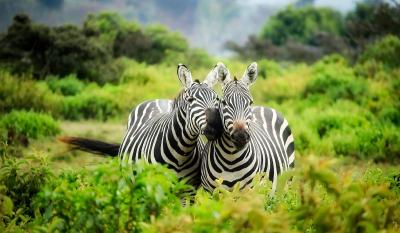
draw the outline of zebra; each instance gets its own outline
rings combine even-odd
[[[78,138],[63,138],[61,141],[77,146],[80,149],[84,149],[94,152],[112,152],[113,156],[117,155],[120,159],[122,165],[130,164],[137,160],[142,159],[150,163],[158,163],[163,164],[176,172],[179,178],[186,180],[188,184],[195,186],[200,185],[200,154],[204,147],[206,140],[199,135],[204,134],[207,138],[212,140],[219,133],[210,127],[208,122],[212,119],[219,117],[219,113],[216,109],[218,102],[218,95],[212,88],[217,81],[218,68],[217,66],[209,72],[204,82],[197,80],[193,80],[190,70],[184,64],[179,64],[177,70],[178,78],[184,88],[173,101],[164,99],[160,100],[147,101],[138,105],[129,115],[126,132],[121,144],[110,144],[94,140]],[[105,148],[110,150],[100,151]]]
[[[220,101],[219,106],[222,127],[224,132],[221,137],[213,141],[208,142],[202,157],[201,172],[201,184],[207,191],[212,191],[218,186],[230,190],[238,183],[241,189],[249,185],[257,173],[265,173],[272,182],[272,189],[271,193],[274,193],[277,183],[277,177],[280,173],[293,167],[295,157],[293,136],[287,120],[279,113],[275,109],[258,106],[252,107],[253,99],[248,87],[253,84],[257,77],[257,63],[254,62],[248,66],[241,79],[237,81],[236,77],[232,80],[228,71],[225,66],[221,64],[223,75],[218,75],[223,91],[223,97]],[[217,179],[222,180],[218,182]]]

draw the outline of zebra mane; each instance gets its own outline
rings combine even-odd
[[[185,92],[185,91],[183,88],[174,99],[173,102],[172,106],[173,106],[172,108],[174,109],[178,107],[183,100],[183,96]]]

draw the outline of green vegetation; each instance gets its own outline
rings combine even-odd
[[[59,133],[60,131],[59,127],[56,121],[50,116],[43,114],[33,112],[21,111],[13,111],[10,113],[2,116],[2,118],[0,121],[0,129],[3,129],[7,135],[9,143],[13,143],[18,138],[22,136],[23,137],[34,139],[41,138],[39,137],[53,136]]]
[[[319,9],[312,7],[307,7],[296,9],[291,6],[289,6],[286,10],[279,12],[271,18],[261,31],[261,38],[270,39],[274,44],[281,45],[291,39],[297,41],[304,43],[311,43],[313,40],[316,33],[322,32],[338,36],[342,35],[344,31],[344,27],[340,13],[328,8],[323,8]]]
[[[400,36],[400,5],[379,1],[375,4],[366,2],[359,2],[354,10],[344,15],[330,8],[319,8],[311,6],[299,7],[290,6],[282,10],[267,20],[259,35],[251,35],[245,44],[241,46],[233,42],[227,42],[226,47],[234,52],[240,57],[250,59],[258,59],[266,57],[270,59],[279,60],[299,61],[311,63],[316,61],[324,56],[337,53],[347,57],[352,60],[356,60],[366,47],[377,40],[389,35]],[[387,41],[380,45],[383,49],[394,42]]]
[[[97,82],[101,84],[118,81],[120,68],[115,59],[121,57],[127,57],[150,64],[160,63],[166,60],[175,63],[184,62],[180,59],[213,61],[208,55],[197,50],[189,49],[187,40],[178,33],[167,30],[164,26],[154,25],[142,27],[136,23],[128,22],[120,16],[114,13],[104,13],[97,15],[89,15],[85,21],[82,28],[72,25],[66,25],[55,27],[50,27],[32,22],[28,15],[21,14],[15,16],[12,24],[4,35],[0,35],[0,62],[14,74],[31,74],[34,79],[43,79],[50,74],[63,77],[73,73],[80,79]],[[199,63],[208,66],[212,64]]]
[[[146,232],[251,232],[259,231],[276,232],[361,232],[385,230],[389,232],[399,231],[400,212],[397,207],[400,203],[399,171],[392,167],[381,168],[373,166],[365,170],[353,170],[332,160],[314,158],[300,159],[299,167],[294,171],[281,176],[277,193],[271,198],[269,194],[271,183],[258,178],[254,183],[254,187],[241,191],[236,189],[230,193],[219,188],[211,194],[202,190],[198,191],[192,204],[183,207],[180,202],[184,200],[184,192],[191,188],[178,181],[176,176],[168,169],[159,165],[150,165],[140,162],[131,167],[120,168],[116,160],[97,167],[91,170],[75,171],[65,171],[56,178],[50,171],[45,159],[36,157],[18,162],[4,156],[0,170],[2,185],[0,191],[2,210],[0,225],[1,232],[47,231],[90,232],[96,231],[107,232],[123,231]],[[294,178],[289,185],[285,185],[290,176]],[[339,168],[342,174],[339,178],[335,172]]]

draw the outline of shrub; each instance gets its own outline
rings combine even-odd
[[[3,212],[0,215],[0,230],[3,225],[12,224],[17,224],[22,225],[30,219],[28,217],[34,217],[34,209],[31,203],[34,198],[47,181],[48,182],[52,176],[45,158],[37,156],[33,156],[26,159],[18,159],[10,158],[6,156],[1,157],[0,170],[0,194],[6,202],[7,212]]]
[[[29,112],[25,111],[12,111],[11,113],[4,115],[0,122],[0,125],[7,130],[10,134],[27,136],[25,137],[30,138],[36,139],[42,137],[53,136],[59,133],[60,129],[57,122],[50,116],[42,113]]]
[[[400,126],[400,111],[398,107],[397,108],[393,106],[386,106],[379,112],[378,117],[384,122],[390,122],[397,126]]]
[[[77,79],[76,75],[72,74],[67,76],[60,79],[58,77],[52,76],[47,79],[47,83],[50,89],[54,92],[58,92],[65,96],[75,95],[82,91],[84,87],[84,83],[81,81]]]
[[[347,171],[337,175],[342,171],[335,171],[334,161],[317,159],[313,156],[307,160],[303,159],[296,170],[281,176],[277,192],[273,198],[269,198],[270,183],[258,180],[254,181],[254,188],[242,190],[237,189],[232,192],[228,192],[221,189],[216,189],[213,194],[198,191],[194,204],[178,213],[168,211],[159,218],[155,218],[150,224],[146,224],[146,230],[150,232],[354,232],[359,231],[364,232],[367,228],[372,231],[386,230],[390,232],[395,232],[399,229],[400,211],[397,207],[400,202],[394,189],[389,187],[393,182],[389,181],[387,174],[372,174],[368,171],[360,178],[354,178],[354,173]],[[290,186],[285,185],[289,177],[293,177]],[[364,177],[369,180],[378,179],[377,183],[364,181]]]
[[[359,62],[375,61],[383,64],[387,67],[392,69],[400,67],[400,56],[399,58],[400,50],[400,38],[395,36],[389,35],[374,43],[368,46],[365,50],[361,55],[359,59]]]
[[[171,50],[167,50],[165,56],[165,57],[162,62],[166,64],[171,66],[175,66],[180,63],[182,63],[186,64],[190,66],[199,67],[197,68],[203,67],[209,69],[214,65],[216,64],[216,63],[215,59],[210,56],[207,52],[201,49],[190,49],[184,52],[179,52]]]
[[[367,227],[375,231],[398,232],[400,223],[398,170],[394,167],[380,168],[374,164],[364,172],[358,168],[354,171],[345,165],[329,159],[322,159],[311,156],[307,158],[299,158],[297,168],[280,176],[276,193],[270,196],[271,183],[258,176],[253,182],[252,188],[241,190],[237,187],[231,192],[219,187],[212,194],[201,190],[197,192],[192,204],[182,207],[181,202],[187,192],[192,189],[180,181],[172,171],[160,165],[149,165],[142,161],[130,166],[119,166],[117,160],[82,171],[64,171],[56,178],[50,173],[44,160],[36,161],[30,160],[26,161],[4,160],[0,167],[0,181],[4,184],[0,189],[0,197],[3,201],[0,205],[5,211],[0,213],[0,230],[27,232],[35,231],[100,232],[132,231],[137,232],[253,232],[257,231],[270,232],[351,232],[355,229],[362,231]]]
[[[258,63],[259,71],[258,73],[259,77],[266,79],[272,76],[282,76],[283,74],[284,69],[283,69],[282,65],[279,64],[273,61],[267,60],[268,59],[263,59],[257,62]]]
[[[285,66],[269,61],[261,60],[261,64],[259,66],[259,71],[261,76],[257,83],[252,88],[253,97],[256,99],[260,99],[266,102],[275,101],[280,104],[286,101],[291,100],[295,100],[301,97],[305,87],[307,85],[310,74],[310,70],[308,67],[300,65]]]
[[[143,63],[139,63],[127,60],[124,60],[123,63],[125,63],[126,68],[123,72],[121,76],[121,82],[125,83],[130,82],[134,82],[141,85],[147,84],[150,80],[155,78],[153,74],[154,73],[149,72],[147,68],[149,67],[147,65]]]
[[[181,201],[179,197],[188,187],[178,180],[177,176],[170,170],[160,165],[150,165],[143,162],[138,162],[133,166],[119,167],[117,159],[108,164],[98,166],[94,171],[83,171],[79,173],[71,172],[64,173],[57,179],[48,183],[35,199],[35,207],[40,209],[43,213],[38,222],[49,231],[97,232],[140,231],[143,222],[148,222],[152,218],[157,218],[166,208],[172,211],[181,209]]]
[[[7,72],[0,70],[0,112],[9,112],[12,110],[21,110],[19,109],[42,111],[50,113],[54,115],[58,113],[58,103],[59,101],[58,96],[54,95],[45,87],[39,85],[32,80],[27,77],[22,77],[14,76]]]
[[[115,99],[109,96],[103,95],[99,95],[91,93],[84,93],[74,96],[66,97],[63,102],[61,113],[64,118],[69,120],[92,119],[92,118],[104,121],[116,115],[119,110],[118,105]]]
[[[323,60],[317,63],[313,68],[313,76],[305,88],[303,95],[307,97],[315,95],[325,95],[331,100],[335,101],[339,99],[346,99],[354,101],[361,102],[361,98],[367,93],[368,89],[366,82],[363,80],[354,76],[353,70],[346,65],[341,62],[328,64]]]

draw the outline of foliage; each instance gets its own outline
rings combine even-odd
[[[108,12],[104,12],[99,14],[88,14],[83,24],[83,30],[85,35],[94,40],[99,42],[105,46],[109,46],[112,45],[118,32],[125,31],[136,31],[140,29],[139,25],[133,22],[128,22],[124,20],[121,16],[115,13]]]
[[[167,49],[165,58],[163,59],[163,63],[173,66],[180,63],[188,64],[189,66],[193,64],[197,67],[203,67],[207,68],[211,67],[216,64],[216,60],[203,50],[201,49],[189,49],[188,51],[184,52],[178,52],[170,50],[168,50]]]
[[[242,57],[246,58],[259,59],[267,57],[271,59],[280,60],[284,60],[313,62],[328,54],[337,53],[346,54],[347,46],[344,39],[344,20],[340,13],[330,8],[320,8],[308,6],[299,8],[290,6],[285,9],[280,11],[269,19],[265,24],[258,36],[250,35],[244,46],[240,46],[233,42],[229,42],[225,45],[228,49],[232,50]]]
[[[30,19],[27,15],[20,14],[15,16],[13,23],[9,28],[7,32],[0,40],[0,60],[9,65],[14,73],[24,73],[32,71],[33,77],[41,79],[50,74],[65,76],[71,73],[76,73],[80,78],[85,79],[102,81],[101,72],[97,72],[92,68],[102,63],[107,63],[108,59],[107,53],[104,49],[89,42],[89,41],[78,27],[70,25],[61,26],[52,28],[42,25],[32,23]]]
[[[162,62],[169,53],[181,53],[188,57],[205,57],[204,53],[197,55],[195,50],[187,54],[188,48],[188,41],[178,33],[172,32],[160,25],[153,25],[142,28],[137,23],[127,21],[117,14],[104,12],[98,15],[89,15],[85,21],[82,28],[71,25],[65,25],[54,27],[50,27],[38,24],[32,22],[29,16],[22,14],[16,15],[12,24],[4,35],[0,37],[0,59],[2,66],[6,67],[13,73],[21,74],[32,73],[34,78],[43,79],[49,75],[63,77],[75,72],[78,79],[92,81],[102,84],[109,82],[116,82],[120,76],[119,68],[114,59],[123,56],[151,64]]]
[[[346,16],[346,30],[352,45],[358,49],[362,49],[370,43],[387,35],[391,35],[400,36],[400,5],[397,3],[392,4],[388,2],[381,1],[377,4],[357,3],[356,8]]]
[[[84,88],[85,84],[76,77],[76,75],[68,75],[68,76],[61,79],[57,77],[48,77],[46,81],[51,91],[60,93],[65,96],[72,96],[77,94],[81,92]]]
[[[98,231],[105,232],[128,231],[140,231],[142,222],[146,222],[153,218],[158,217],[166,208],[172,211],[179,209],[181,204],[179,195],[189,187],[178,181],[176,175],[165,167],[145,164],[144,162],[138,162],[132,167],[128,166],[120,168],[116,159],[113,162],[98,166],[94,171],[70,172],[63,173],[55,182],[49,182],[37,196],[34,201],[35,207],[40,209],[42,214],[38,218],[37,222],[49,231],[88,232]]]
[[[96,119],[104,121],[116,115],[119,111],[118,106],[116,102],[112,97],[104,95],[99,95],[87,93],[83,93],[78,95],[65,98],[63,104],[61,111],[62,116],[66,119],[72,120],[87,119]]]
[[[387,36],[382,39],[374,43],[367,47],[360,57],[360,62],[365,62],[367,61],[372,62],[376,62],[381,63],[389,68],[396,68],[400,67],[400,56],[399,58],[400,50],[400,38],[395,36]]]
[[[304,92],[304,96],[310,98],[311,95],[316,95],[320,94],[334,101],[340,99],[347,99],[355,101],[360,103],[360,99],[367,93],[367,86],[364,80],[358,78],[354,76],[353,70],[348,67],[345,61],[342,58],[338,61],[330,62],[330,58],[326,58],[314,65],[313,77],[308,83],[305,88]]]
[[[12,232],[19,231],[23,232],[22,228],[34,217],[34,210],[32,204],[33,199],[42,188],[53,176],[44,157],[36,156],[29,157],[28,159],[19,160],[7,157],[7,155],[2,155],[0,166],[0,199],[2,200],[0,203],[1,208],[0,215],[0,231],[5,232]]]
[[[280,11],[269,19],[265,24],[258,36],[254,35],[250,36],[244,45],[239,45],[232,41],[227,43],[226,47],[234,52],[243,58],[259,59],[267,57],[271,59],[309,62],[314,62],[326,55],[337,53],[344,55],[352,60],[356,60],[368,44],[388,35],[399,36],[400,8],[399,4],[393,4],[382,1],[378,1],[376,4],[364,2],[365,3],[357,3],[357,7],[346,15],[344,17],[338,12],[328,8],[321,8],[309,6],[301,7],[294,7],[290,6]]]
[[[302,162],[301,167],[292,172],[281,177],[279,190],[272,199],[267,196],[271,186],[264,181],[256,181],[253,188],[241,191],[237,189],[232,192],[228,192],[218,188],[212,195],[201,191],[196,195],[195,203],[178,214],[168,212],[160,219],[155,219],[151,225],[147,225],[150,232],[259,232],[351,232],[373,230],[377,231],[385,229],[392,233],[399,229],[400,213],[396,207],[399,203],[399,198],[391,187],[390,176],[380,173],[374,174],[370,172],[364,174],[362,178],[354,178],[350,170],[339,177],[332,169],[333,165],[332,160],[318,160],[311,158]],[[285,184],[289,177],[294,177],[289,186]],[[372,180],[379,180],[373,184]]]
[[[26,137],[35,139],[40,137],[53,136],[59,133],[60,131],[58,124],[51,116],[45,114],[32,112],[22,111],[13,111],[3,116],[0,122],[1,126],[8,131],[8,134],[22,135]]]
[[[192,204],[181,205],[182,199],[191,188],[184,184],[168,169],[159,165],[149,165],[141,161],[132,166],[119,166],[117,159],[91,169],[84,169],[80,171],[64,171],[57,178],[50,172],[46,160],[40,159],[17,160],[3,157],[0,176],[3,185],[0,194],[3,201],[0,207],[8,211],[2,212],[0,226],[1,231],[55,231],[88,232],[98,231],[105,232],[125,231],[146,232],[262,232],[333,232],[380,231],[395,232],[399,230],[400,212],[397,207],[400,203],[398,173],[394,167],[380,167],[375,165],[365,169],[347,167],[346,163],[311,156],[306,159],[300,158],[297,168],[280,176],[277,191],[274,195],[270,195],[271,183],[258,176],[253,182],[253,187],[242,190],[236,188],[231,192],[218,187],[212,194],[202,190],[198,190]]]
[[[5,113],[9,112],[13,110],[31,110],[42,111],[54,114],[58,112],[57,104],[59,99],[54,95],[45,87],[41,86],[37,83],[32,80],[29,76],[25,77],[23,76],[21,77],[13,75],[3,70],[0,70],[0,112]]]
[[[355,157],[359,159],[370,159],[376,161],[398,161],[399,155],[398,139],[400,135],[398,129],[399,101],[396,86],[397,69],[388,70],[379,65],[373,72],[365,70],[366,64],[358,64],[355,69],[349,65],[346,59],[337,55],[331,55],[310,66],[298,64],[294,65],[277,64],[271,61],[267,62],[263,60],[259,62],[260,76],[252,90],[256,105],[271,106],[283,113],[288,120],[294,134],[296,150],[298,153],[350,157]],[[262,79],[263,75],[268,75],[267,79]],[[283,71],[280,67],[286,67]]]
[[[317,8],[311,7],[295,8],[290,6],[275,15],[271,17],[261,31],[261,38],[270,39],[274,45],[281,45],[291,39],[295,41],[304,43],[311,44],[315,34],[321,32],[339,36],[343,34],[343,21],[340,13],[328,8]]]

